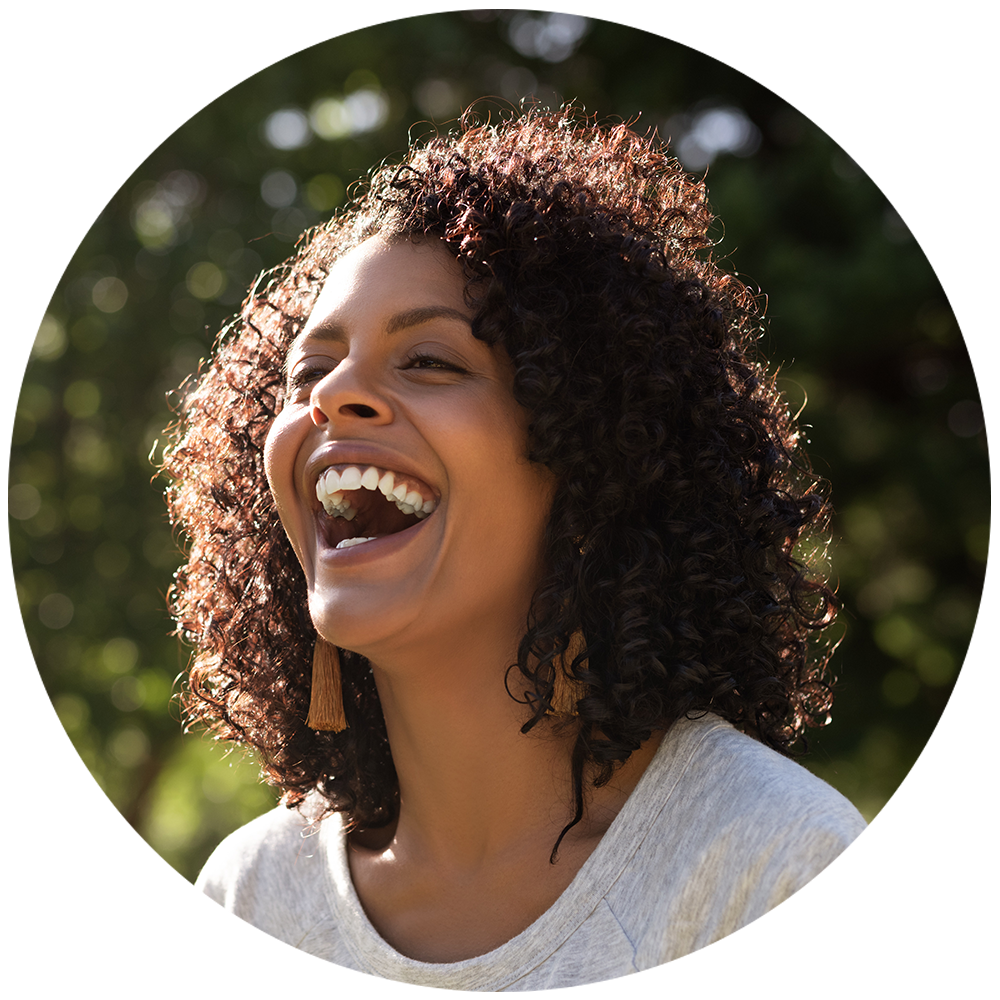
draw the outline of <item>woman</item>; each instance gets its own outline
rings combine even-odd
[[[191,719],[258,750],[266,777],[283,791],[283,806],[236,832],[213,853],[198,882],[205,892],[247,920],[297,947],[350,968],[419,984],[471,990],[536,989],[598,981],[660,964],[719,939],[775,906],[826,866],[864,827],[856,809],[787,756],[807,725],[828,718],[827,650],[809,640],[833,619],[835,596],[796,556],[801,540],[821,537],[828,508],[795,453],[796,431],[772,380],[750,354],[761,320],[748,289],[710,260],[706,192],[655,144],[623,127],[599,127],[569,112],[529,114],[413,147],[402,166],[380,168],[351,208],[312,233],[289,262],[256,287],[187,399],[167,461],[172,515],[191,540],[171,601],[182,633],[196,646],[186,703]]]

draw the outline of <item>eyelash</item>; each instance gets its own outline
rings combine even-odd
[[[297,390],[303,388],[313,382],[322,379],[332,369],[316,366],[308,366],[306,367],[297,369],[289,375],[288,384],[289,389]]]
[[[454,363],[430,354],[418,354],[408,357],[405,368],[408,369],[448,371],[460,374],[469,374],[466,369]],[[289,377],[288,384],[290,390],[299,390],[325,377],[333,369],[325,366],[312,365],[296,369]]]
[[[429,367],[433,367],[434,370],[444,370],[462,374],[469,374],[466,369],[454,363],[430,354],[417,354],[409,357],[407,361],[407,369],[417,368],[426,363]]]

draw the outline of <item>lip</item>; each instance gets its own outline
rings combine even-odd
[[[320,473],[330,467],[339,465],[376,466],[418,481],[426,486],[435,500],[441,502],[441,492],[425,473],[417,469],[411,461],[396,452],[368,442],[346,441],[338,441],[325,444],[310,455],[303,470],[301,486],[304,496],[308,497],[310,506],[317,514],[323,509],[316,496],[316,483]]]

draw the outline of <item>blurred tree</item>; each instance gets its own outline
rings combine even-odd
[[[12,555],[25,624],[42,677],[75,746],[112,801],[162,856],[192,879],[214,843],[275,801],[251,762],[182,732],[170,696],[188,655],[171,636],[163,598],[178,558],[148,456],[170,418],[166,395],[192,373],[257,273],[288,256],[299,233],[342,204],[353,181],[478,98],[493,95],[495,109],[531,96],[550,106],[571,98],[603,117],[637,118],[637,128],[658,128],[690,171],[707,172],[718,216],[719,254],[769,296],[769,329],[764,346],[809,429],[814,467],[832,482],[837,513],[831,561],[844,603],[844,640],[834,662],[840,681],[834,726],[816,733],[806,763],[873,816],[903,779],[940,716],[968,644],[977,610],[987,549],[989,485],[984,431],[972,369],[946,298],[905,224],[848,155],[786,103],[729,67],[660,37],[606,22],[538,11],[484,10],[430,15],[384,24],[319,44],[265,70],[219,98],[165,141],[118,191],[74,255],[42,321],[20,397],[13,442],[9,503]]]

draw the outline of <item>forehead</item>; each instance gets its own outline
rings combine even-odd
[[[460,312],[470,320],[472,315],[465,302],[465,284],[461,268],[456,260],[436,238],[416,243],[405,241],[390,242],[381,237],[373,237],[351,250],[333,264],[300,336],[307,337],[319,329],[384,318],[404,310],[443,308]]]

